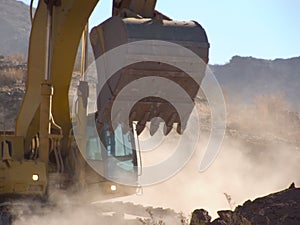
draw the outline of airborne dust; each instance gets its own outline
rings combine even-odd
[[[117,199],[116,201],[132,202],[136,205],[140,204],[146,207],[157,207],[170,208],[181,214],[176,215],[172,212],[155,217],[151,211],[144,208],[144,213],[147,217],[143,219],[135,219],[139,215],[132,217],[125,216],[124,224],[152,224],[160,220],[168,224],[187,224],[187,219],[194,209],[201,208],[208,210],[211,215],[215,218],[217,210],[234,208],[248,199],[252,199],[287,188],[290,183],[294,182],[299,186],[300,178],[298,171],[300,171],[300,152],[298,138],[300,129],[300,122],[299,115],[290,111],[289,106],[282,95],[260,95],[255,98],[252,103],[246,105],[241,102],[232,102],[225,95],[227,107],[227,130],[220,153],[215,161],[209,169],[201,174],[198,170],[199,165],[208,141],[210,128],[210,112],[208,104],[201,98],[197,105],[200,117],[201,135],[197,149],[191,160],[187,164],[177,175],[161,183],[144,188],[139,195],[134,195]],[[116,224],[112,221],[123,221],[118,213],[110,217],[101,217],[99,208],[93,207],[102,204],[96,202],[93,206],[81,204],[80,201],[74,203],[73,198],[64,193],[60,197],[56,207],[45,210],[39,215],[25,213],[25,216],[17,220],[14,225],[38,225],[70,224],[74,225],[85,224]],[[171,142],[167,142],[159,148],[159,152],[146,152],[142,156],[146,166],[154,164],[167,158],[173,151],[171,147],[173,142],[179,138],[174,131],[170,137]],[[120,210],[128,211],[129,205]],[[97,198],[97,193],[93,193],[93,197]],[[148,138],[146,132],[143,138]],[[134,206],[139,209],[143,207]]]

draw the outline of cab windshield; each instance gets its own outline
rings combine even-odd
[[[114,131],[115,132],[109,132],[109,126],[106,124],[103,129],[103,130],[99,135],[95,127],[89,126],[87,128],[87,133],[88,137],[86,149],[86,159],[94,161],[101,161],[106,162],[106,167],[109,167],[109,170],[114,170],[115,166],[121,167],[124,171],[134,171],[134,166],[136,166],[136,157],[134,137],[133,138],[132,132],[123,133],[122,126],[120,123]],[[111,161],[112,162],[117,162],[117,165],[112,165]],[[112,158],[117,160],[112,161]]]

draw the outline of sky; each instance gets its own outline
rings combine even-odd
[[[158,0],[156,9],[175,20],[193,20],[199,22],[206,31],[210,44],[210,64],[223,64],[228,62],[234,55],[249,56],[266,59],[285,58],[300,56],[300,1],[296,0],[229,0],[225,1],[215,0],[206,1],[200,0],[187,0],[183,1],[175,0]],[[100,0],[90,19],[90,27],[97,25],[111,16],[112,0]],[[29,5],[30,0],[21,0]],[[38,2],[38,0],[33,1]]]

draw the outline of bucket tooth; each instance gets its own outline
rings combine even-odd
[[[164,126],[164,135],[166,136],[170,133],[173,128],[173,123],[175,122],[177,115],[177,113],[173,112],[169,118],[166,122]]]
[[[186,126],[182,126],[182,125],[183,124],[179,123],[178,122],[176,130],[178,134],[182,135],[186,128]]]
[[[177,133],[181,135],[183,132],[181,128],[181,123],[178,123],[176,129]]]
[[[137,136],[138,135],[140,135],[144,129],[146,124],[144,124],[138,123],[136,127]]]
[[[163,131],[165,136],[166,136],[170,133],[173,128],[173,126],[167,126],[165,123]]]
[[[147,122],[149,118],[151,113],[149,111],[147,112],[146,112],[141,121],[138,121],[137,128],[136,128],[138,136],[139,135],[140,135],[144,129],[146,125],[146,121]]]
[[[160,122],[162,122],[162,121],[161,119],[157,117],[157,118],[152,119],[150,125],[150,135],[152,136],[156,133],[159,128]]]

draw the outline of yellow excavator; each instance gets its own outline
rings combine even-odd
[[[89,96],[88,84],[84,76],[86,68],[87,48],[85,44],[88,37],[88,19],[99,0],[39,0],[37,8],[32,18],[32,26],[29,45],[26,90],[24,98],[16,120],[15,131],[0,131],[0,196],[1,204],[24,198],[47,198],[55,189],[76,190],[93,188],[102,193],[103,198],[110,198],[132,194],[134,189],[109,179],[109,175],[114,168],[120,166],[116,164],[107,166],[108,158],[115,158],[127,167],[127,173],[133,179],[137,179],[140,162],[136,140],[151,119],[158,116],[166,122],[164,132],[167,136],[176,124],[178,133],[183,133],[191,110],[187,112],[186,117],[182,120],[171,103],[161,98],[150,96],[140,100],[132,108],[128,117],[129,124],[123,124],[112,118],[112,106],[118,95],[128,84],[143,77],[158,76],[171,80],[185,89],[191,98],[195,99],[200,86],[182,70],[160,62],[144,61],[127,66],[119,70],[112,76],[107,81],[102,89],[98,91],[96,112],[87,115],[87,103]],[[205,31],[198,23],[191,21],[175,21],[155,10],[156,0],[113,0],[112,17],[90,31],[90,41],[93,48],[95,60],[119,46],[135,42],[157,40],[176,44],[185,47],[193,52],[207,64],[209,45]],[[76,107],[79,117],[72,118],[69,106],[69,90],[75,61],[81,37],[83,45],[82,54],[82,76],[78,85]],[[100,175],[92,169],[87,160],[95,161],[105,169],[105,174]],[[140,52],[126,52],[123,57],[139,57]],[[94,144],[100,140],[106,150],[102,150]],[[158,127],[151,123],[151,134],[155,133]],[[96,130],[90,129],[88,124],[96,124]],[[99,72],[96,76],[100,79],[106,75]],[[204,78],[205,67],[199,77]],[[182,63],[189,63],[187,59],[182,58]],[[143,52],[144,56],[149,53]],[[142,86],[139,91],[143,91]]]

